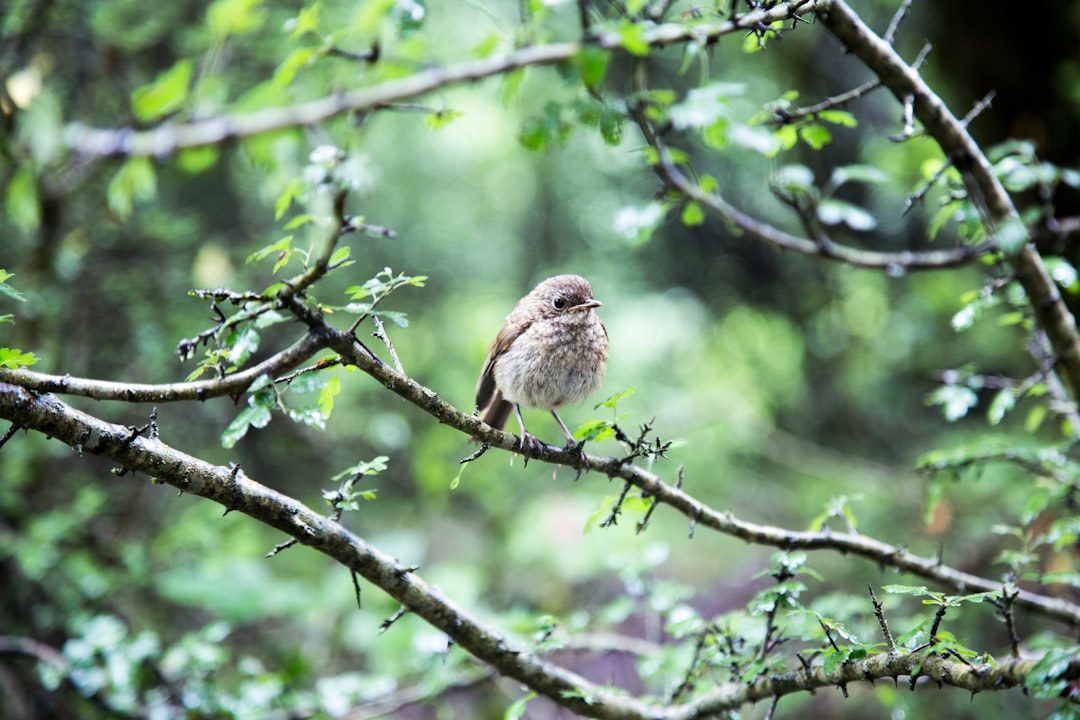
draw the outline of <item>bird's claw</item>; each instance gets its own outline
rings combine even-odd
[[[519,439],[518,450],[524,457],[524,467],[526,467],[529,459],[538,456],[539,452],[543,445],[541,441],[529,432],[524,431]]]
[[[577,473],[575,481],[580,478],[582,472],[588,472],[590,468],[588,457],[584,451],[585,439],[575,442],[570,440],[566,448],[567,452],[577,455],[578,461],[576,469]]]

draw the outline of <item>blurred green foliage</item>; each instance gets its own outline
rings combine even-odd
[[[617,423],[631,435],[645,422],[672,447],[653,468],[703,501],[754,521],[794,528],[850,528],[986,577],[1058,575],[1047,591],[1075,598],[1073,461],[1062,459],[1055,478],[1038,452],[1057,449],[1063,433],[1040,388],[991,388],[985,378],[1034,374],[1022,299],[984,292],[983,267],[917,274],[871,271],[776,251],[735,233],[721,220],[661,197],[640,138],[617,108],[585,90],[628,87],[628,54],[584,53],[575,65],[515,71],[393,107],[154,158],[96,161],[64,154],[64,136],[79,126],[115,128],[256,112],[406,75],[432,63],[469,59],[579,33],[574,4],[491,1],[466,5],[398,0],[287,5],[250,0],[149,4],[132,0],[15,0],[0,19],[2,100],[0,267],[0,365],[120,381],[171,382],[256,361],[300,336],[296,324],[269,321],[222,341],[230,352],[178,362],[175,348],[214,323],[194,289],[263,290],[299,268],[300,255],[325,236],[321,147],[337,148],[334,173],[350,189],[349,212],[396,234],[347,237],[352,261],[314,291],[345,328],[393,276],[415,277],[378,308],[406,372],[467,411],[484,353],[514,301],[544,276],[575,271],[592,281],[612,343],[608,380],[596,399],[563,415],[571,425],[613,420],[604,398],[634,387],[617,405]],[[301,547],[264,559],[282,536],[140,478],[113,478],[107,465],[35,436],[18,434],[0,452],[0,635],[32,637],[60,652],[51,662],[0,662],[1,717],[326,717],[395,692],[461,687],[412,717],[555,717],[553,706],[493,681],[442,636],[408,614],[381,632],[397,604],[364,586],[358,610],[349,573]],[[818,553],[777,574],[790,557],[699,530],[689,538],[686,519],[660,508],[643,534],[633,532],[646,503],[631,506],[613,528],[597,526],[620,486],[492,452],[461,470],[468,442],[358,373],[338,368],[294,381],[284,401],[264,386],[243,398],[157,407],[162,439],[213,463],[238,462],[251,477],[331,513],[340,502],[346,525],[421,573],[456,601],[521,638],[553,642],[581,630],[620,632],[653,642],[690,637],[716,622],[757,643],[775,611],[792,638],[820,646],[826,620],[851,652],[875,651],[881,641],[865,587],[910,582],[865,561]],[[761,109],[837,93],[864,79],[833,40],[802,26],[765,44],[731,37],[708,50],[672,46],[649,54],[653,86],[670,93],[667,111],[682,147],[735,205],[796,233],[799,219],[770,191],[823,194],[822,219],[859,246],[882,250],[947,246],[967,239],[964,210],[939,191],[904,215],[905,198],[935,173],[941,155],[929,141],[890,143],[900,110],[879,92],[852,109],[772,132]],[[1028,717],[1047,709],[1015,693],[975,696],[877,687],[782,701],[791,717],[863,717],[872,698],[877,716]],[[1076,175],[1041,163],[1028,145],[1003,156],[1010,190],[1075,203]],[[945,618],[948,636],[998,656],[1010,646],[992,608],[968,602]],[[640,659],[636,683],[673,696],[694,660],[691,641]],[[893,631],[923,642],[935,609],[886,595]],[[150,407],[74,402],[118,423],[143,424]],[[600,681],[631,677],[623,656],[603,656],[580,670]],[[918,7],[900,38],[919,38],[935,26],[937,8]],[[1021,635],[1051,642],[1062,628],[1021,615]],[[855,3],[868,22],[883,28],[893,3]],[[939,67],[941,92],[968,97],[967,79]],[[717,647],[709,662],[717,676],[746,649]],[[1077,274],[1063,257],[1054,275],[1073,300]],[[351,467],[362,495],[343,498],[336,475]],[[636,24],[619,25],[627,51],[644,54]],[[529,426],[547,440],[560,436],[553,422],[536,412]],[[590,444],[591,452],[619,455],[622,446],[611,438]],[[749,676],[784,658],[773,654],[742,667]]]

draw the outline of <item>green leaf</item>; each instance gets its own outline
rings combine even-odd
[[[703,128],[711,126],[730,112],[730,97],[745,94],[745,84],[721,82],[694,88],[689,91],[684,101],[670,108],[669,118],[676,129]]]
[[[286,186],[275,202],[275,220],[279,220],[288,209],[294,200],[298,198],[302,195],[304,188],[303,180],[299,177],[294,177]]]
[[[239,440],[246,435],[250,427],[261,428],[265,427],[271,420],[271,409],[267,406],[259,404],[250,406],[239,413],[222,434],[221,438],[222,446],[227,449],[233,448]]]
[[[818,205],[817,210],[819,219],[826,225],[837,225],[842,223],[854,230],[867,231],[876,228],[876,218],[865,209],[849,203],[831,198],[823,199]]]
[[[362,461],[338,473],[331,478],[333,482],[339,482],[351,477],[365,475],[375,475],[386,470],[388,466],[388,456],[378,456],[369,461]]]
[[[977,403],[978,399],[976,393],[969,388],[959,385],[945,385],[931,393],[926,400],[928,404],[941,406],[945,417],[948,421],[953,422],[965,416]]]
[[[781,148],[781,143],[776,134],[764,128],[747,126],[742,124],[737,124],[731,127],[731,140],[737,145],[759,153],[767,157],[774,157]]]
[[[834,109],[829,109],[817,113],[817,118],[822,121],[850,128],[857,127],[857,120],[853,114],[846,111]]]
[[[322,7],[321,2],[316,1],[309,6],[302,8],[295,18],[290,22],[291,28],[290,38],[294,40],[301,38],[305,34],[309,33],[319,36],[319,17]]]
[[[325,419],[331,416],[334,407],[335,397],[340,393],[341,387],[341,382],[338,373],[334,373],[319,394],[318,402],[320,411]]]
[[[636,391],[636,387],[631,387],[612,395],[593,408],[596,409],[603,407],[611,409],[615,409],[618,402],[623,399],[632,396]]]
[[[438,130],[464,114],[460,111],[449,109],[445,109],[427,115],[425,118],[425,125],[433,130]]]
[[[578,426],[573,432],[574,438],[579,441],[600,441],[614,437],[614,430],[610,424],[604,421],[594,419],[585,422]]]
[[[317,56],[318,48],[312,47],[293,48],[277,68],[273,75],[272,82],[275,87],[284,88],[292,83],[298,71],[312,63]]]
[[[900,594],[921,597],[933,594],[940,595],[937,593],[931,593],[926,586],[912,586],[897,584],[886,585],[882,589],[886,592],[892,594]]]
[[[1005,388],[997,393],[990,405],[987,412],[989,424],[993,426],[998,425],[1004,417],[1016,404],[1016,394],[1012,388]]]
[[[814,124],[803,125],[799,130],[799,135],[805,143],[815,150],[820,150],[831,141],[832,135],[830,131],[822,125]]]
[[[689,226],[695,226],[700,225],[704,222],[705,216],[703,208],[697,202],[691,201],[686,204],[683,210],[681,218],[684,225]]]
[[[536,692],[530,692],[512,703],[506,710],[504,714],[504,720],[520,720],[524,715],[528,702],[537,696]]]
[[[226,342],[229,350],[229,362],[236,367],[243,365],[258,348],[260,339],[258,332],[251,326],[240,330],[236,330],[230,333]]]
[[[152,83],[136,89],[132,94],[132,109],[136,118],[144,122],[152,121],[180,109],[186,100],[194,70],[194,64],[190,59],[184,58],[179,60],[169,69],[158,75]]]
[[[782,191],[789,193],[806,193],[814,191],[814,176],[810,168],[800,164],[783,165],[777,172],[773,184]]]
[[[1009,217],[997,228],[994,238],[999,249],[1007,255],[1014,255],[1020,252],[1029,239],[1027,228],[1018,217]]]
[[[794,147],[798,139],[798,130],[796,126],[788,124],[777,128],[774,133],[782,148],[789,150]]]
[[[207,11],[207,24],[212,33],[218,37],[234,34],[240,34],[252,31],[260,27],[263,20],[263,15],[260,9],[263,0],[215,0]]]
[[[618,30],[623,48],[632,55],[643,56],[648,55],[651,47],[645,37],[645,25],[628,21]]]
[[[1078,271],[1070,262],[1060,257],[1044,257],[1044,262],[1048,271],[1058,285],[1072,292],[1076,292],[1078,289]]]
[[[648,241],[656,228],[663,220],[668,208],[664,203],[653,201],[641,206],[625,206],[616,212],[614,220],[615,231],[633,245],[641,245]]]
[[[575,56],[574,61],[583,82],[586,86],[591,88],[600,84],[604,78],[606,73],[610,56],[609,52],[595,45],[587,45]]]
[[[503,38],[499,33],[490,33],[472,48],[471,53],[474,57],[480,58],[484,58],[492,55],[499,46]]]
[[[9,272],[4,269],[0,268],[0,294],[16,301],[22,302],[26,302],[25,296],[15,288],[7,284],[7,280],[15,276],[15,274]]]
[[[836,188],[848,182],[861,182],[871,184],[880,184],[888,180],[888,175],[877,167],[863,164],[854,164],[834,168],[830,177],[830,185]]]
[[[517,94],[525,78],[525,67],[521,67],[510,71],[502,75],[500,81],[500,96],[501,100],[504,104],[508,104]]]
[[[106,192],[106,197],[109,208],[119,219],[126,219],[133,213],[135,201],[148,201],[156,196],[157,187],[155,170],[150,159],[145,157],[131,157],[123,164],[109,183]]]
[[[12,177],[7,188],[5,205],[8,217],[15,226],[24,231],[29,232],[36,230],[40,223],[40,204],[36,177],[32,166],[28,163],[19,168]]]
[[[249,264],[260,261],[273,254],[284,253],[289,251],[293,236],[287,236],[276,242],[262,248],[250,254],[246,259],[245,263]]]
[[[39,360],[34,354],[29,352],[25,353],[15,348],[0,347],[0,366],[12,369],[16,369],[34,364]]]
[[[219,156],[218,148],[214,146],[203,146],[205,147],[186,148],[180,151],[177,155],[177,163],[184,171],[194,175],[202,172],[213,166],[216,162]]]

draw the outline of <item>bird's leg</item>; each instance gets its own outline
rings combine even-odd
[[[520,437],[519,448],[525,458],[526,465],[531,453],[532,457],[538,453],[541,442],[534,436],[526,430],[518,403],[513,403],[514,410],[518,421],[521,433]]]
[[[573,435],[561,419],[555,410],[551,410],[552,414],[563,431],[568,443],[567,450],[578,454],[579,458],[579,475],[582,470],[589,471],[589,463],[583,449],[585,441],[576,441]]]

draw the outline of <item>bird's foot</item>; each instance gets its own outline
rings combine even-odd
[[[518,450],[524,458],[524,463],[523,467],[527,467],[528,460],[533,457],[537,457],[543,445],[541,441],[533,435],[527,431],[523,430],[518,442]]]
[[[577,473],[575,477],[575,483],[580,477],[583,472],[588,472],[590,468],[588,457],[584,451],[585,440],[575,441],[568,439],[568,443],[566,447],[566,451],[577,456],[578,460],[576,467]]]

